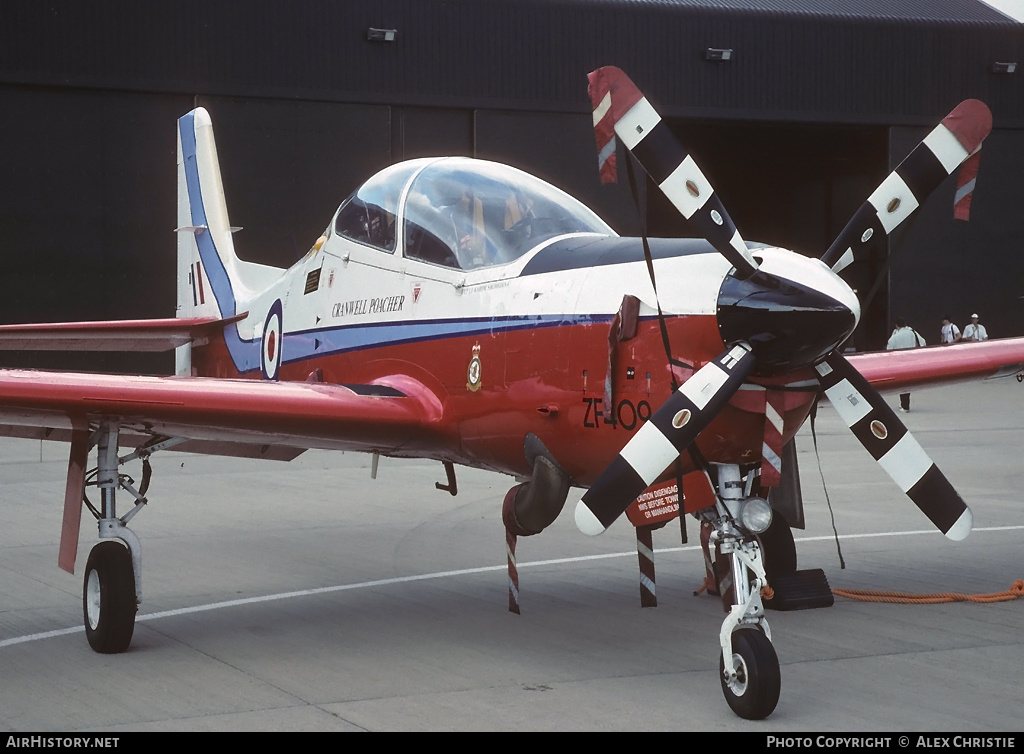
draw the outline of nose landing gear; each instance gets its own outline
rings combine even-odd
[[[780,696],[781,682],[779,663],[774,647],[765,634],[755,627],[743,627],[731,632],[731,658],[727,668],[724,654],[720,661],[721,683],[724,696],[731,709],[741,718],[754,720],[765,719],[774,709]]]
[[[781,689],[781,676],[778,658],[771,641],[771,634],[762,603],[761,590],[768,585],[761,545],[755,532],[746,530],[739,524],[741,507],[749,500],[754,474],[750,471],[744,484],[739,465],[722,465],[717,467],[719,495],[715,505],[700,511],[701,518],[712,526],[711,542],[719,556],[716,565],[719,589],[727,615],[720,630],[720,660],[721,684],[724,696],[731,709],[740,717],[754,720],[763,719],[773,712],[778,702]]]

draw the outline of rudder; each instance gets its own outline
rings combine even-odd
[[[198,107],[179,119],[177,141],[177,317],[206,317],[227,318],[243,312],[251,298],[283,274],[283,270],[240,260],[235,252],[225,198],[211,119],[205,108]],[[187,345],[178,349],[176,370],[177,374],[189,374],[191,360]]]

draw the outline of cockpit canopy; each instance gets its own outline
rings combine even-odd
[[[599,217],[576,199],[535,177],[506,165],[467,158],[445,158],[409,161],[385,169],[364,184],[339,208],[333,230],[344,237],[393,253],[400,245],[403,256],[446,267],[467,270],[511,262],[549,238],[572,233],[616,234]]]

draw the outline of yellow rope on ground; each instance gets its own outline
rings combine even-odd
[[[992,594],[970,595],[955,593],[920,594],[894,592],[832,589],[833,594],[855,600],[873,602],[899,603],[910,604],[932,604],[962,601],[989,603],[1013,600],[1024,596],[1024,579],[1019,579],[1006,591]]]

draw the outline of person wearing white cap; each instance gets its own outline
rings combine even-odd
[[[975,313],[971,315],[972,322],[966,325],[963,331],[962,340],[979,342],[987,340],[988,336],[985,326],[979,323],[979,315]]]

